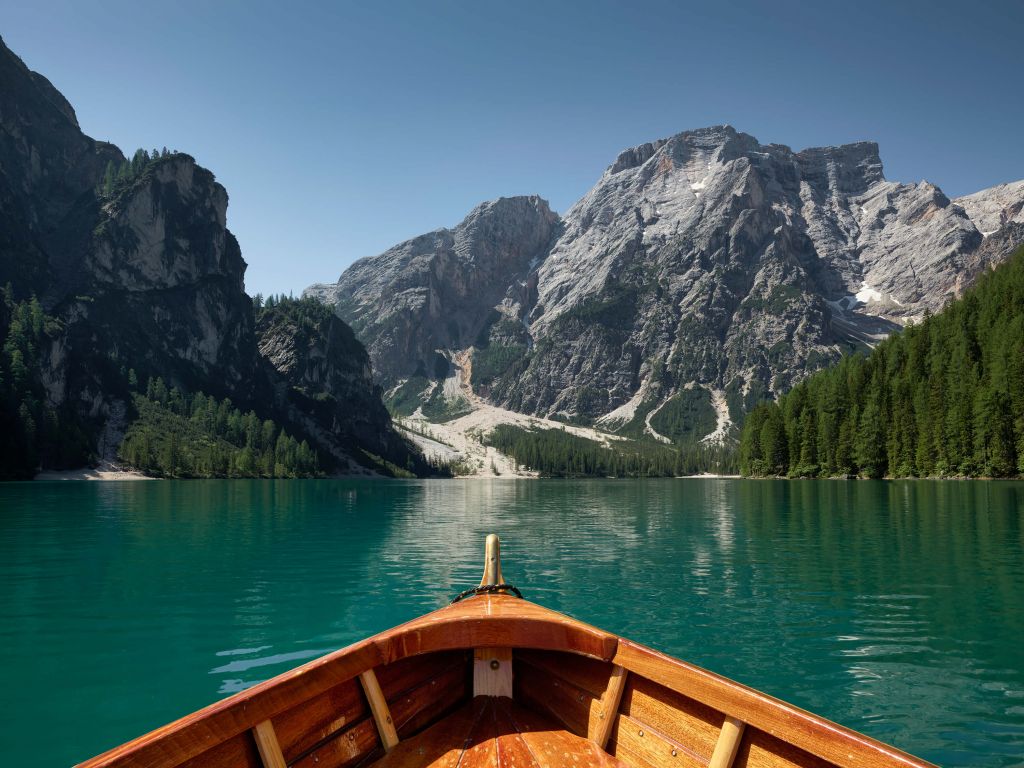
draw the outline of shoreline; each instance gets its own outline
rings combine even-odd
[[[147,481],[156,479],[134,470],[128,470],[101,465],[94,468],[87,467],[69,470],[45,470],[34,476],[33,481]]]

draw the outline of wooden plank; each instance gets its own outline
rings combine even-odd
[[[731,716],[726,716],[723,722],[720,735],[709,763],[709,768],[731,768],[739,748],[745,726],[743,722]]]
[[[588,736],[598,747],[605,749],[616,721],[628,674],[626,670],[619,666],[613,666],[606,688],[600,699],[600,704],[596,723],[592,722],[588,725]]]
[[[541,768],[539,763],[522,737],[510,713],[509,701],[499,700],[494,702],[495,723],[496,727],[495,740],[495,749],[499,768]]]
[[[360,674],[360,681],[367,698],[372,715],[380,735],[381,742],[386,752],[391,750],[399,741],[396,729],[387,703],[373,670],[371,669]]]
[[[473,696],[495,696],[513,697],[513,675],[512,652],[511,648],[479,648],[474,650],[473,675]]]
[[[246,731],[230,739],[223,741],[212,748],[180,763],[180,768],[262,768],[261,759],[251,732]]]
[[[633,765],[654,768],[707,768],[708,761],[655,729],[624,714],[616,716],[609,751],[616,758]]]
[[[613,661],[639,676],[645,677],[777,737],[842,768],[896,768],[924,768],[930,764],[899,750],[728,679],[626,640],[620,640]]]
[[[607,662],[571,653],[551,651],[539,651],[528,649],[519,649],[514,652],[513,657],[514,663],[524,662],[561,678],[586,691],[599,699],[605,692],[614,665]]]
[[[497,730],[496,713],[494,703],[498,697],[488,696],[476,697],[475,701],[485,701],[483,712],[473,728],[467,741],[465,749],[457,768],[499,768],[497,749]]]
[[[458,765],[467,743],[478,721],[484,712],[486,699],[469,702],[451,714],[414,737],[404,740],[372,765],[376,768],[422,768],[426,766],[435,766],[439,768],[454,768]]]
[[[460,667],[449,667],[437,676],[425,681],[417,688],[406,692],[398,698],[389,699],[392,716],[400,741],[418,732],[470,698],[468,670]]]
[[[634,720],[658,731],[706,761],[710,759],[720,735],[725,715],[692,699],[644,678],[631,674],[620,709]]]
[[[511,700],[497,698],[495,706],[507,708],[508,714],[534,758],[544,768],[580,768],[584,766],[596,766],[600,768],[617,768],[623,764],[588,740],[557,727],[549,720],[528,710]]]
[[[561,679],[529,665],[522,665],[514,679],[515,700],[539,713],[543,714],[560,723],[572,733],[584,737],[596,729],[599,723],[600,701],[590,694]]]
[[[733,763],[733,768],[830,768],[833,764],[759,730],[747,727],[740,744],[738,752]]]
[[[264,720],[257,724],[252,731],[264,768],[287,768],[287,766],[271,720]]]
[[[345,768],[364,761],[376,751],[383,753],[378,730],[371,716],[354,724],[349,728],[336,734],[331,738],[291,763],[291,768]]]
[[[347,681],[272,718],[276,734],[286,761],[290,763],[336,733],[356,722],[369,716],[369,711],[357,679]]]
[[[454,650],[435,653],[429,653],[410,657],[375,668],[375,672],[382,691],[387,700],[391,701],[409,691],[420,687],[426,681],[433,678],[453,666],[461,666],[468,673],[471,656],[471,650]]]

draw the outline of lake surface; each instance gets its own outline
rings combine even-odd
[[[0,751],[6,765],[66,766],[291,667],[436,608],[481,577],[483,536],[493,531],[503,538],[504,575],[532,600],[704,666],[946,766],[1011,766],[1024,761],[1024,482],[929,482],[692,480],[632,481],[221,481],[0,484]]]

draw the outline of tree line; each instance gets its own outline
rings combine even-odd
[[[161,150],[153,149],[152,153],[144,149],[137,149],[131,159],[126,159],[116,164],[112,161],[108,161],[102,180],[99,185],[97,191],[102,197],[112,197],[128,186],[138,178],[156,161],[177,154],[177,151],[170,151],[165,147]]]
[[[834,367],[811,376],[775,402],[756,407],[745,420],[740,443],[741,472],[751,476],[830,477],[838,476],[889,477],[1008,477],[1024,473],[1024,247],[1003,264],[982,276],[972,289],[937,314],[890,337],[869,353],[847,356]]]
[[[595,441],[577,436],[561,429],[530,429],[509,425],[499,425],[484,439],[487,444],[512,457],[516,461],[517,469],[524,467],[547,477],[668,477],[706,473],[733,473],[737,471],[735,451],[726,446],[707,446],[700,444],[678,447],[629,440],[613,441],[609,448]]]
[[[0,355],[0,479],[31,479],[42,465],[58,468],[86,464],[92,456],[92,441],[87,428],[69,405],[55,407],[48,402],[42,376],[48,345],[62,330],[60,321],[44,312],[38,298],[16,301],[11,285],[7,285],[0,292],[0,333],[4,341]]]
[[[201,392],[188,394],[175,387],[169,389],[161,378],[148,380],[145,392],[133,394],[133,403],[138,415],[126,432],[118,453],[122,460],[148,474],[164,477],[189,478],[248,478],[269,477],[282,478],[315,477],[321,474],[318,453],[304,440],[298,441],[272,420],[259,418],[253,410],[245,413],[234,407],[229,399],[218,400]],[[135,374],[129,372],[130,384]]]

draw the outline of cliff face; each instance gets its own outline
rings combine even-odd
[[[340,316],[351,325],[369,349],[376,372],[388,383],[419,371],[424,376],[443,376],[448,367],[447,352],[470,346],[492,318],[496,308],[513,315],[530,302],[535,285],[529,275],[549,249],[557,232],[558,218],[539,197],[502,198],[476,207],[456,228],[438,230],[398,245],[376,258],[362,259],[351,266],[336,284],[312,286],[306,293],[337,306]]]
[[[380,425],[389,423],[389,416],[382,402],[380,386],[375,383],[368,355],[349,327],[337,317],[327,305],[311,299],[295,301],[286,299],[257,313],[256,331],[259,352],[273,373],[276,402],[339,461],[344,461],[357,450],[367,451],[375,456],[403,462],[402,469],[424,470],[420,458],[409,456],[403,440],[390,430],[382,430]]]
[[[693,410],[704,423],[713,410],[718,438],[756,401],[779,392],[852,347],[873,343],[904,323],[943,306],[985,268],[1004,259],[1020,235],[1010,226],[1020,215],[1024,184],[1006,185],[952,202],[932,183],[902,184],[885,181],[876,144],[868,143],[794,151],[782,145],[764,145],[726,125],[689,132],[624,151],[589,192],[564,215],[552,244],[530,258],[531,268],[512,279],[488,273],[491,283],[474,291],[474,318],[488,317],[475,338],[446,332],[452,309],[440,302],[435,313],[421,312],[406,331],[431,340],[412,355],[404,334],[361,321],[361,308],[394,304],[417,286],[423,296],[441,295],[472,271],[473,250],[460,259],[458,277],[437,276],[428,291],[400,257],[409,243],[351,267],[336,286],[316,291],[336,300],[340,316],[352,322],[387,386],[413,374],[441,375],[420,364],[428,346],[452,357],[454,350],[473,347],[473,385],[493,403],[515,410],[651,434],[651,420],[674,421],[664,414]]]
[[[112,458],[118,442],[110,437],[123,429],[129,395],[126,371],[133,371],[139,381],[160,377],[169,385],[224,398],[307,436],[342,467],[353,452],[367,451],[400,464],[418,461],[394,431],[369,374],[366,353],[339,319],[303,329],[302,339],[288,340],[287,329],[276,329],[273,343],[257,335],[252,302],[244,291],[245,264],[237,241],[226,226],[228,195],[212,174],[183,153],[136,158],[129,164],[117,148],[94,141],[80,132],[72,108],[46,79],[30,71],[0,41],[0,286],[10,282],[16,303],[36,295],[51,318],[34,371],[47,403],[28,410],[61,412],[84,430],[93,456]],[[291,395],[292,388],[310,385],[292,381],[296,368],[278,365],[273,352],[289,342],[296,351],[304,344],[304,377],[319,380],[319,389],[305,398]],[[21,404],[12,392],[0,404],[13,424]],[[328,374],[311,363],[320,348],[331,366]],[[7,337],[10,319],[0,315],[0,336]],[[109,168],[120,169],[113,180]]]

